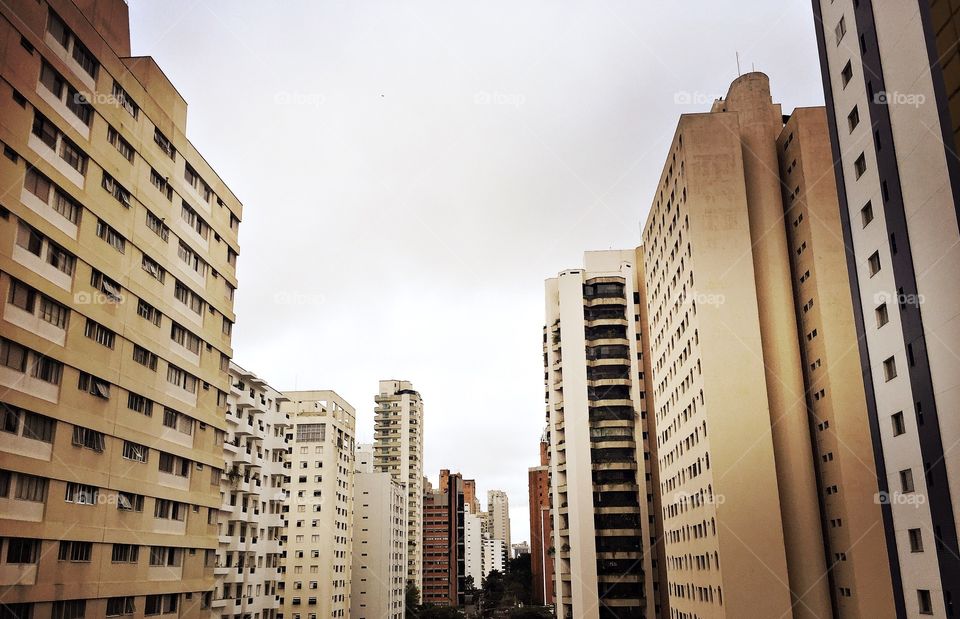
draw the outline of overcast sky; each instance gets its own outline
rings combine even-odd
[[[736,51],[744,73],[754,67],[770,75],[774,97],[788,110],[823,103],[810,1],[728,0],[659,2],[527,0],[460,2],[130,0],[133,54],[153,56],[189,103],[188,136],[244,204],[234,338],[235,360],[280,389],[333,388],[357,408],[359,440],[372,441],[373,399],[379,378],[410,379],[425,399],[426,473],[435,483],[441,467],[475,478],[484,501],[487,488],[505,489],[511,501],[513,542],[528,539],[527,467],[536,465],[545,412],[541,341],[544,279],[581,263],[583,250],[635,247],[680,113],[705,111],[737,75]]]

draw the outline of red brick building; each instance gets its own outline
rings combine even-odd
[[[546,605],[554,604],[554,582],[553,557],[550,552],[552,545],[552,523],[550,513],[549,470],[549,446],[545,439],[541,439],[540,448],[540,466],[530,468],[528,472],[528,483],[530,514],[530,539],[531,567],[533,580],[532,587],[533,602]]]

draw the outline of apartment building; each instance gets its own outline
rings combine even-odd
[[[420,545],[423,538],[422,516],[424,491],[423,474],[423,403],[420,395],[409,381],[395,380],[384,380],[379,382],[379,390],[375,398],[375,421],[374,466],[377,471],[388,472],[399,482],[404,484],[407,492],[407,545],[407,577],[419,590],[423,590],[422,569],[423,553]]]
[[[289,473],[286,527],[284,533],[283,583],[281,603],[284,619],[315,619],[319,617],[348,617],[350,611],[352,554],[354,547],[355,412],[353,407],[332,390],[283,392],[287,400],[281,402],[281,412],[289,415],[288,449]]]
[[[787,121],[771,98],[768,77],[757,72],[740,76],[708,113],[681,116],[643,234],[650,337],[650,351],[670,613],[675,617],[795,616],[887,616],[892,613],[889,573],[877,561],[885,545],[859,374],[853,364],[857,350],[848,292],[839,274],[843,260],[822,108],[798,109]]]
[[[647,430],[649,405],[644,365],[646,307],[642,301],[642,269],[633,250],[586,252],[583,268],[564,271],[545,283],[544,371],[548,429],[552,530],[556,605],[558,618],[596,619],[619,617],[656,617],[661,611],[657,578],[660,562],[654,498],[655,479]]]
[[[441,606],[460,606],[464,604],[465,557],[463,480],[460,474],[441,470],[439,488],[428,487],[423,498],[423,588],[421,592],[423,603]]]
[[[289,416],[279,410],[286,397],[255,374],[231,362],[230,367],[231,382],[226,415],[228,429],[223,448],[225,473],[220,484],[222,501],[218,521],[219,545],[215,570],[216,586],[212,609],[223,619],[275,619],[280,611],[281,558],[284,551],[283,536],[285,521],[284,508],[287,498]]]
[[[361,466],[358,460],[354,486],[354,534],[352,558],[351,619],[403,619],[407,565],[406,560],[406,519],[407,499],[405,486],[394,479],[389,472],[373,472],[372,467]]]
[[[0,576],[5,616],[70,618],[128,614],[207,617],[212,607],[229,375],[240,203],[185,136],[186,103],[150,57],[131,57],[127,4],[120,0],[13,0],[0,6],[0,143],[0,297],[3,301],[0,329],[0,409],[3,431],[0,435]]]
[[[532,583],[531,590],[534,602],[542,605],[553,604],[554,571],[553,556],[555,549],[552,545],[552,524],[550,508],[549,467],[549,443],[545,432],[540,442],[540,466],[528,468],[528,494],[530,533],[530,548]]]
[[[951,419],[960,404],[960,325],[956,311],[960,298],[956,283],[960,265],[960,172],[956,154],[960,127],[960,60],[957,46],[960,8],[942,0],[911,2],[878,2],[870,0],[814,0],[813,4],[839,203],[861,364],[887,538],[888,558],[898,616],[955,616],[960,595],[960,551],[957,532],[960,515],[960,455],[954,447],[960,439],[960,427]]]
[[[482,521],[479,515],[469,510],[465,492],[464,525],[464,569],[465,577],[472,578],[473,586],[479,589],[485,574],[483,570],[483,548]]]
[[[499,539],[503,540],[508,552],[511,545],[510,532],[509,500],[506,493],[501,490],[489,490],[487,494],[487,510],[490,515],[492,529],[491,534],[493,538]]]
[[[476,481],[472,479],[463,479],[465,508],[473,514],[479,514],[480,510],[480,505],[476,490]]]
[[[506,570],[506,561],[507,551],[503,539],[486,538],[482,540],[482,565],[483,577],[486,578],[493,571],[499,571],[502,575]]]

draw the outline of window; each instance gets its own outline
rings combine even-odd
[[[194,419],[190,416],[165,407],[164,412],[163,425],[171,428],[176,429],[185,434],[191,435],[193,432]]]
[[[15,342],[3,338],[0,342],[0,364],[23,374],[26,370],[29,353],[27,348]]]
[[[165,242],[169,239],[169,229],[161,218],[155,215],[151,212],[147,210],[146,218],[147,226]]]
[[[109,399],[110,395],[110,383],[104,380],[85,372],[81,372],[78,381],[78,389],[85,391],[91,395],[104,399]]]
[[[99,494],[99,487],[72,482],[68,482],[65,497],[65,501],[85,505],[96,505]]]
[[[180,566],[181,552],[180,548],[167,547],[150,547],[150,565],[155,567],[158,566]]]
[[[11,282],[9,292],[9,303],[31,314],[34,313],[37,294],[35,290],[22,282],[11,278]]]
[[[150,181],[168,200],[172,200],[172,188],[166,179],[159,172],[151,168]]]
[[[203,259],[187,245],[181,240],[178,247],[178,257],[192,269],[201,275],[206,275],[207,265]]]
[[[69,541],[64,540],[59,542],[58,557],[58,561],[90,562],[92,551],[92,542]]]
[[[49,179],[32,167],[27,170],[24,179],[24,188],[61,215],[75,225],[79,223],[82,207]],[[51,204],[51,194],[53,199]]]
[[[16,241],[17,245],[38,257],[41,255],[44,238],[41,234],[21,221],[19,223]]]
[[[910,544],[911,552],[916,553],[923,552],[923,542],[921,529],[908,529],[908,535]]]
[[[144,271],[161,283],[163,283],[165,279],[165,271],[160,264],[146,254],[144,253],[142,257],[142,267]]]
[[[190,308],[194,312],[202,315],[203,311],[204,303],[201,297],[195,293],[178,280],[175,283],[175,298]]]
[[[63,364],[56,360],[34,352],[33,354],[34,360],[31,373],[33,377],[46,382],[59,385],[62,375]]]
[[[97,452],[104,452],[105,442],[105,434],[80,426],[74,426],[72,438],[72,444],[75,446],[90,449]]]
[[[129,191],[104,170],[102,177],[102,187],[118,201],[124,206],[128,208],[130,207],[130,199],[131,195]]]
[[[847,117],[848,123],[848,128],[851,133],[859,124],[860,120],[858,106],[855,105]]]
[[[94,269],[91,274],[90,285],[96,290],[103,293],[109,301],[116,302],[122,302],[123,298],[121,286],[116,282],[99,271]]]
[[[921,590],[923,589],[917,591],[918,597],[918,608],[920,614],[929,615],[933,615],[933,607],[931,595],[929,590]]]
[[[128,401],[127,405],[128,409],[135,411],[146,416],[152,416],[153,402],[145,397],[128,391]]]
[[[897,371],[895,359],[894,357],[890,357],[883,362],[883,369],[885,381],[889,381],[897,376]]]
[[[142,495],[121,491],[117,493],[117,509],[123,511],[143,512],[144,497]]]
[[[914,481],[911,469],[906,469],[899,472],[901,490],[905,493],[911,493],[915,491]]]
[[[187,508],[185,504],[175,501],[157,498],[155,504],[155,513],[154,517],[158,519],[165,519],[181,521],[185,520],[186,516]]]
[[[319,423],[314,423],[310,424],[298,424],[297,429],[296,442],[323,442],[325,439],[325,424]]]
[[[868,266],[869,274],[871,277],[875,275],[880,270],[881,266],[880,258],[877,250],[868,258]]]
[[[134,119],[138,119],[139,108],[127,92],[122,87],[118,82],[114,81],[112,92],[117,104],[124,108]]]
[[[173,613],[177,611],[178,601],[178,594],[172,593],[170,594],[147,595],[145,599],[145,605],[144,614],[147,616],[161,614]]]
[[[145,348],[138,345],[134,345],[133,356],[133,360],[153,371],[157,369],[158,356]]]
[[[86,47],[80,42],[78,38],[53,11],[49,11],[47,30],[60,44],[64,49],[70,52],[73,58],[83,70],[92,78],[96,78],[99,65],[96,60]]]
[[[115,597],[107,599],[106,616],[111,617],[115,616],[132,615],[136,612],[134,597],[128,597]]]
[[[134,156],[134,150],[130,143],[123,138],[116,129],[111,126],[108,129],[107,139],[109,143],[114,146],[117,151],[128,161],[132,163]]]
[[[168,382],[178,386],[190,393],[196,393],[197,383],[197,378],[185,371],[171,364],[172,365],[168,365],[167,378]]]
[[[139,299],[137,311],[138,315],[154,324],[156,326],[160,326],[162,315],[160,311],[142,299]]]
[[[159,129],[155,128],[154,135],[154,141],[164,153],[168,155],[171,159],[175,159],[176,151],[172,143]]]
[[[190,465],[190,460],[183,458],[164,452],[160,452],[158,469],[162,472],[183,477],[189,477]]]
[[[87,155],[73,142],[62,133],[56,126],[36,110],[32,127],[32,133],[54,151],[67,163],[82,175],[86,173],[87,161]],[[52,184],[49,179],[45,179],[48,192]],[[46,202],[47,196],[34,193]],[[38,174],[34,172],[38,176],[43,176]]]
[[[0,407],[0,431],[10,433],[15,435],[19,433],[20,421],[23,410],[3,403]]]
[[[86,600],[67,600],[54,602],[52,612],[51,619],[84,619],[85,615],[85,610]]]
[[[68,252],[58,245],[48,240],[47,262],[62,272],[68,275],[73,275],[76,259],[74,255]]]
[[[855,161],[854,164],[855,175],[857,179],[861,178],[866,171],[865,153],[861,153]]]
[[[198,235],[205,239],[208,239],[209,229],[209,225],[201,218],[197,212],[188,205],[186,201],[182,201],[181,214],[182,219],[196,231]]]
[[[7,550],[6,563],[11,564],[33,564],[37,563],[39,556],[40,544],[40,540],[24,538],[7,538]]]
[[[892,414],[891,418],[893,433],[894,436],[898,436],[904,434],[906,430],[905,425],[904,415],[902,411]]]
[[[126,459],[143,463],[147,462],[149,450],[147,446],[128,441],[124,441],[122,456]]]
[[[86,337],[108,348],[113,349],[115,344],[115,333],[106,327],[88,318],[87,317],[84,333]]]
[[[874,219],[874,215],[872,207],[872,203],[868,201],[861,210],[861,215],[862,227],[866,227]]]
[[[227,336],[229,336],[232,334],[232,330],[233,322],[229,320],[226,316],[223,316],[222,329],[222,333]]]
[[[114,543],[112,549],[112,562],[117,563],[137,563],[139,556],[139,546],[132,544],[118,544]]]
[[[47,478],[21,473],[17,473],[17,488],[15,498],[18,500],[42,503],[46,500],[48,485],[49,483]]]
[[[115,229],[102,220],[98,219],[96,231],[97,236],[99,237],[121,253],[125,253],[125,238]]]
[[[842,86],[845,87],[849,83],[853,76],[853,72],[851,63],[852,62],[848,61],[842,70],[841,73]]]
[[[171,339],[175,342],[186,348],[195,354],[200,354],[200,338],[177,323],[172,323],[171,328]]]
[[[845,17],[842,15],[839,21],[835,28],[836,44],[839,45],[842,39],[846,32]]]
[[[61,329],[65,329],[70,311],[67,307],[43,295],[40,304],[39,318]]]
[[[875,311],[877,326],[879,328],[885,325],[889,322],[889,318],[888,311],[886,303],[883,303],[875,309]]]
[[[93,112],[92,107],[83,95],[60,75],[51,65],[44,61],[41,68],[40,83],[62,103],[85,125],[89,126],[92,120]]]

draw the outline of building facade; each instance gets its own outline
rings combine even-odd
[[[463,480],[459,474],[442,469],[438,489],[428,488],[423,500],[423,579],[422,600],[424,604],[456,607],[464,604],[465,557]]]
[[[217,531],[229,378],[240,203],[185,136],[186,103],[150,57],[131,57],[127,4],[121,1],[16,0],[0,5],[0,72],[0,133],[4,154],[0,161],[0,291],[3,301],[0,329],[0,412],[2,416],[0,491],[0,577],[5,615],[21,617],[65,617],[176,613],[181,617],[208,617],[214,596]]]
[[[284,619],[310,619],[313,615],[333,618],[350,616],[352,554],[354,546],[355,413],[353,407],[332,390],[285,392],[286,401],[281,401],[281,412],[289,415],[290,428],[288,433],[290,470],[288,509],[284,539],[286,551],[283,563],[283,589],[282,606]]]
[[[552,515],[555,590],[558,618],[656,617],[661,609],[656,575],[660,562],[654,499],[655,479],[648,439],[648,392],[643,368],[646,308],[641,299],[642,271],[637,269],[635,251],[587,252],[584,268],[569,270],[546,282],[545,306],[544,351]]]
[[[465,494],[464,525],[464,566],[465,576],[472,578],[474,587],[480,589],[484,575],[483,569],[483,548],[482,525],[480,516],[468,510]]]
[[[390,473],[374,471],[358,466],[354,483],[354,534],[352,560],[351,619],[403,619],[407,567],[406,558],[406,518],[407,500],[405,486],[394,479]]]
[[[553,604],[554,576],[553,554],[557,551],[552,545],[552,522],[550,508],[549,467],[549,445],[545,434],[540,441],[540,466],[529,468],[528,473],[528,492],[532,586],[531,590],[534,602],[542,605]]]
[[[960,439],[960,428],[952,419],[960,403],[960,321],[955,313],[960,299],[955,277],[960,270],[960,165],[956,157],[960,124],[960,60],[956,44],[960,19],[959,8],[941,0],[898,2],[813,0],[820,59],[847,260],[872,439],[874,460],[878,473],[896,609],[901,616],[953,616],[960,598],[960,552],[957,533],[960,514],[960,455],[953,447]]]
[[[508,553],[511,547],[510,530],[509,501],[507,494],[501,490],[489,490],[487,494],[487,510],[489,515],[491,526],[491,534],[492,538],[503,540]]]
[[[420,546],[423,536],[422,518],[424,493],[423,474],[423,403],[419,393],[414,390],[410,382],[397,380],[380,380],[378,393],[375,397],[375,425],[374,462],[375,470],[389,473],[399,482],[405,484],[407,495],[407,545],[407,577],[419,590],[423,590],[422,571],[423,552]]]
[[[281,403],[287,398],[256,375],[231,362],[230,367],[231,386],[226,415],[228,429],[224,446],[224,474],[220,486],[222,500],[218,522],[219,545],[215,569],[216,587],[212,608],[223,619],[276,619],[280,608],[281,557],[284,551],[283,537],[287,496],[289,416],[280,411]]]

